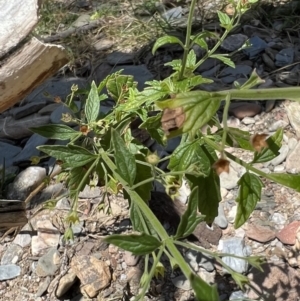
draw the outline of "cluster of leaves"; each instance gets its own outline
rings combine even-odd
[[[241,227],[250,216],[260,198],[263,185],[261,176],[300,191],[300,176],[275,173],[266,174],[254,167],[254,163],[266,162],[276,157],[280,148],[283,133],[281,129],[270,137],[257,133],[251,140],[250,133],[227,126],[228,107],[232,99],[260,100],[264,99],[285,98],[300,101],[299,88],[288,88],[263,90],[251,88],[262,82],[255,71],[246,83],[241,86],[236,83],[236,89],[216,92],[209,92],[198,90],[192,91],[200,85],[211,81],[195,74],[195,70],[207,57],[215,57],[230,66],[234,66],[228,55],[214,54],[215,51],[233,28],[238,24],[242,13],[249,8],[245,1],[231,2],[235,7],[235,14],[231,17],[219,11],[219,20],[225,30],[221,39],[210,32],[205,31],[195,36],[190,35],[192,17],[195,4],[193,0],[188,23],[187,42],[184,44],[175,37],[168,36],[158,39],[153,48],[153,52],[166,43],[178,43],[184,48],[183,60],[175,60],[166,64],[173,68],[174,73],[164,80],[147,82],[148,87],[139,92],[133,77],[118,72],[109,76],[98,85],[93,82],[88,92],[80,91],[75,85],[66,104],[70,109],[70,113],[63,116],[65,122],[70,121],[77,124],[75,128],[65,125],[52,125],[31,129],[36,133],[51,139],[65,140],[63,145],[41,146],[37,148],[58,160],[62,167],[73,203],[72,208],[67,217],[69,224],[78,221],[77,210],[78,193],[87,185],[93,186],[104,182],[105,194],[123,192],[130,205],[130,216],[133,228],[139,234],[123,235],[111,235],[105,240],[137,255],[146,255],[145,271],[141,283],[143,290],[135,300],[142,299],[148,288],[152,277],[163,270],[160,261],[163,252],[167,255],[173,268],[179,267],[190,281],[198,300],[218,300],[218,296],[216,286],[210,286],[192,271],[176,247],[178,245],[208,253],[216,258],[227,270],[241,287],[248,283],[247,277],[237,273],[224,264],[221,258],[229,254],[216,254],[182,242],[181,239],[192,233],[199,222],[204,219],[208,223],[212,223],[218,212],[218,204],[221,199],[219,174],[230,169],[231,160],[245,167],[246,171],[238,183],[239,191],[236,201],[238,205],[235,227]],[[148,206],[153,180],[159,181],[175,195],[179,188],[183,177],[187,179],[192,191],[184,214],[174,237],[170,237]],[[143,121],[139,128],[146,130],[158,143],[165,145],[167,138],[181,135],[181,143],[170,157],[167,171],[160,169],[158,163],[162,160],[152,153],[141,143],[133,137],[130,126],[133,120],[138,117]],[[226,151],[228,146],[254,151],[252,163],[245,163]],[[207,51],[206,55],[198,62],[192,47],[195,43]],[[114,108],[106,113],[101,108],[108,94],[114,102]],[[221,125],[215,114],[225,99],[225,106]],[[244,258],[253,266],[260,268],[261,259],[257,257]],[[79,94],[84,95],[85,99],[81,108],[76,107],[74,96]],[[216,47],[208,50],[207,39],[216,39]],[[154,259],[151,269],[148,269],[148,260],[151,253]],[[212,125],[219,129],[214,133],[209,132]],[[208,131],[201,130],[204,125],[208,125]],[[66,231],[66,235],[69,239],[72,232]],[[156,110],[156,116],[148,113]]]

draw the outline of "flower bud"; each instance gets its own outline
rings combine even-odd
[[[267,143],[266,139],[268,135],[266,134],[254,134],[250,139],[250,141],[254,149],[258,152],[260,152],[263,148],[267,148],[268,147],[268,143]]]
[[[230,163],[227,159],[221,158],[219,159],[214,163],[212,167],[213,167],[218,175],[219,175],[223,172],[225,172],[229,173],[229,169]]]
[[[159,163],[160,159],[160,158],[157,154],[157,152],[153,152],[155,153],[151,153],[146,156],[146,161],[150,164],[155,166]]]

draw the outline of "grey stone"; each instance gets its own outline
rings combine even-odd
[[[249,250],[245,247],[245,243],[243,239],[233,237],[235,238],[231,238],[224,240],[220,240],[219,244],[218,249],[222,251],[222,253],[227,253],[239,256],[249,256]],[[226,256],[221,259],[224,261],[225,265],[226,264],[232,269],[237,272],[241,273],[245,273],[248,269],[248,265],[247,261],[243,259],[235,258],[228,256]],[[226,272],[226,269],[224,269],[224,272]]]
[[[274,62],[270,57],[268,54],[264,53],[263,52],[262,57],[263,61],[267,67],[271,69],[272,70],[276,69],[275,63]]]
[[[134,61],[135,57],[135,53],[126,53],[118,51],[116,51],[107,55],[107,59],[106,57],[107,63],[108,63],[113,66],[118,65],[128,64],[132,64]]]
[[[283,49],[278,53],[276,55],[276,59],[275,64],[277,67],[281,67],[292,64],[294,61],[295,52],[293,48],[285,48],[287,49]]]
[[[176,148],[177,148],[180,143],[181,139],[181,137],[173,137],[175,138],[168,139],[167,144],[166,148],[165,146],[165,151],[167,151],[169,153],[173,153]]]
[[[199,263],[201,254],[198,252],[194,250],[190,249],[185,254],[185,259],[193,270],[196,272],[198,271],[199,267]]]
[[[43,102],[33,103],[29,103],[23,106],[18,107],[10,109],[10,115],[16,120],[25,117],[34,113],[35,113],[41,109],[46,105],[46,101],[41,101]]]
[[[234,291],[236,292],[232,292],[229,298],[229,300],[244,300],[245,297],[246,299],[247,295],[242,291]]]
[[[114,41],[110,39],[103,38],[101,39],[94,44],[93,43],[93,47],[94,47],[96,51],[102,51],[110,49],[114,44],[115,46],[115,42]]]
[[[17,146],[11,145],[11,144],[0,141],[0,166],[4,165],[3,164],[3,160],[5,160],[5,165],[6,167],[10,166],[13,162],[13,158],[15,158],[22,150],[22,148]]]
[[[0,281],[7,280],[15,278],[20,275],[21,271],[21,269],[18,265],[12,264],[8,264],[10,265],[1,265],[0,268]]]
[[[242,47],[245,42],[246,42],[248,38],[246,35],[240,34],[232,34],[225,39],[221,45],[221,49],[222,47],[224,50],[232,52],[233,51],[237,50],[241,47]]]
[[[56,204],[55,208],[61,210],[69,210],[71,208],[70,203],[68,199],[69,198],[64,197],[63,198],[59,200]]]
[[[62,277],[59,282],[59,284],[56,291],[56,296],[57,298],[61,298],[72,286],[75,283],[76,279],[77,278],[75,273],[70,269],[67,274]]]
[[[268,46],[266,42],[257,36],[256,36],[249,38],[249,43],[251,46],[243,50],[244,53],[249,56],[249,59],[252,59],[256,57],[259,53],[263,52],[266,47]]]
[[[214,223],[218,225],[219,227],[223,229],[227,228],[228,224],[228,222],[225,215],[224,208],[223,204],[221,203],[219,203],[218,210],[218,216],[215,218]]]
[[[50,248],[48,252],[40,258],[39,259],[36,268],[36,274],[40,277],[53,276],[57,270],[58,268],[59,259],[60,255],[56,248]]]
[[[93,187],[88,186],[90,185],[86,185],[84,189],[84,190],[79,193],[79,198],[84,198],[89,199],[98,197],[102,195],[102,192],[99,186]]]
[[[19,174],[18,175],[15,179],[13,183],[9,186],[7,195],[8,199],[25,200],[26,198],[30,193],[32,191],[40,184],[41,184],[44,179],[46,175],[46,171],[44,168],[36,166],[30,166]]]
[[[88,88],[88,81],[85,79],[77,77],[64,77],[60,78],[52,78],[48,80],[38,87],[23,100],[23,103],[35,102],[39,102],[44,101],[49,102],[50,99],[54,99],[54,97],[59,96],[63,101],[71,92],[71,88],[73,84],[78,86],[80,88]]]
[[[29,116],[16,120],[14,119],[10,116],[4,119],[5,120],[0,120],[0,138],[5,137],[13,139],[19,139],[30,136],[34,133],[29,128],[36,127],[47,124],[51,121],[49,116],[41,116],[37,114],[34,114]]]
[[[81,233],[83,232],[83,228],[84,222],[82,221],[78,222],[80,223],[73,224],[71,228],[73,232],[74,235],[77,236]]]
[[[177,7],[172,8],[164,12],[162,15],[163,18],[168,21],[173,21],[171,20],[177,19],[182,17],[182,12],[183,10],[181,6],[177,6]]]
[[[20,259],[23,253],[23,248],[16,244],[10,244],[3,254],[1,261],[1,265],[16,264]]]
[[[40,151],[36,147],[47,143],[48,139],[37,134],[33,134],[28,140],[26,143],[26,144],[22,151],[15,157],[14,158],[14,163],[17,164],[23,161],[31,160],[30,159],[31,157],[40,155]]]
[[[215,268],[214,269],[213,260],[214,260],[213,257],[209,256],[209,255],[204,253],[200,253],[200,259],[199,266],[203,268],[208,272],[213,272]]]
[[[220,61],[216,59],[212,58],[209,58],[203,62],[197,69],[197,73],[198,71],[201,75],[204,71],[206,71],[210,70],[218,65],[220,65]]]
[[[61,183],[54,183],[56,184],[51,184],[44,189],[43,190],[42,192],[34,197],[31,202],[35,204],[39,204],[44,202],[52,198],[54,197],[52,196],[58,196],[66,192],[67,192],[64,185]]]
[[[41,297],[47,290],[51,282],[51,279],[48,275],[46,278],[42,279],[42,280],[39,284],[38,289],[35,295],[37,297]]]
[[[271,221],[273,221],[275,225],[284,225],[286,223],[287,219],[280,213],[275,212],[272,216],[271,219]]]
[[[23,248],[29,245],[30,245],[31,241],[31,235],[28,233],[33,230],[31,228],[29,225],[30,224],[26,224],[21,230],[20,232],[15,238],[13,242],[13,243],[18,245],[22,247]]]
[[[56,109],[61,106],[61,103],[52,103],[50,104],[49,104],[45,106],[41,109],[38,112],[39,115],[51,115],[52,112]]]
[[[217,76],[218,72],[220,69],[221,65],[219,65],[221,64],[217,65],[210,69],[201,73],[202,76],[206,78],[209,78]]]
[[[175,287],[185,290],[189,290],[191,289],[191,285],[189,280],[187,279],[186,278],[184,275],[179,275],[181,276],[178,276],[172,279],[172,283],[173,283]]]
[[[236,65],[235,68],[229,67],[227,67],[223,70],[221,72],[219,76],[221,78],[224,83],[230,84],[234,82],[236,80],[242,78],[246,78],[251,74],[252,70],[253,69],[249,66],[245,65]]]
[[[280,154],[276,157],[270,161],[270,165],[271,164],[274,166],[276,166],[283,162],[286,158],[288,154],[289,150],[289,149],[288,145],[282,145],[279,151]]]

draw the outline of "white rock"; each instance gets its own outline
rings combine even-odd
[[[286,218],[280,213],[275,212],[272,216],[271,220],[276,224],[279,225],[284,225],[286,221]]]
[[[274,172],[280,173],[284,171],[285,170],[285,166],[282,164],[278,165],[274,167]]]
[[[254,124],[255,123],[255,119],[251,117],[247,117],[243,118],[242,122],[247,125]]]
[[[283,162],[286,158],[288,154],[289,150],[289,149],[288,145],[282,145],[282,146],[279,151],[280,153],[279,155],[270,161],[270,163],[274,166],[276,166]]]
[[[230,167],[229,169],[229,173],[225,172],[223,172],[219,175],[220,179],[220,184],[221,188],[224,188],[228,190],[232,189],[236,187],[237,187],[237,183],[239,179],[238,173],[234,169]]]
[[[300,171],[300,161],[299,157],[300,151],[300,142],[297,143],[297,144],[292,151],[291,151],[286,160],[286,168],[287,172],[294,173],[299,173]]]
[[[289,138],[288,143],[288,145],[290,150],[294,150],[298,143],[298,140],[296,138],[292,137],[293,138]]]
[[[8,193],[8,198],[10,199],[21,200],[25,200],[26,198],[30,193],[32,191],[39,185],[40,185],[46,176],[46,172],[45,168],[40,167],[36,166],[30,166],[19,174],[18,175],[15,179],[12,185],[9,186]]]
[[[234,223],[237,211],[237,207],[235,204],[228,213],[227,219],[229,221],[227,222]]]
[[[300,138],[300,103],[295,101],[296,102],[290,102],[285,104],[286,111],[289,119],[290,123],[294,129],[298,138]]]
[[[271,132],[275,132],[277,129],[281,128],[285,128],[288,124],[289,123],[283,120],[279,120],[275,122],[269,127],[269,131]]]

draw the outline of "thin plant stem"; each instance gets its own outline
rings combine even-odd
[[[191,2],[190,9],[188,17],[186,33],[186,38],[185,43],[183,56],[181,69],[180,71],[178,80],[180,81],[181,80],[184,78],[184,73],[187,61],[188,54],[190,49],[190,41],[192,26],[193,17],[196,3],[197,0],[192,0]]]

